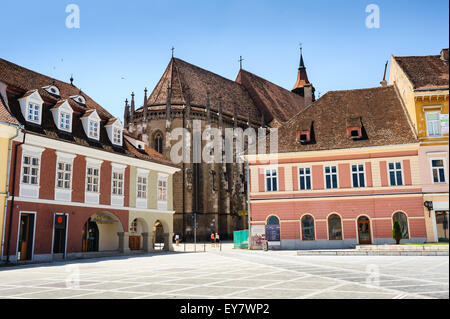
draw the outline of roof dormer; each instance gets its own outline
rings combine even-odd
[[[52,85],[44,86],[43,89],[44,89],[49,93],[55,96],[59,97],[60,95],[60,91],[53,83]]]
[[[361,117],[359,116],[355,116],[353,117],[349,117],[347,120],[347,138],[349,138],[355,140],[360,139],[363,137],[362,130],[362,126]]]
[[[72,96],[69,97],[79,104],[83,105],[83,107],[86,103],[86,101],[84,97],[80,94]]]
[[[41,125],[42,119],[42,112],[43,102],[44,102],[37,89],[26,92],[23,97],[18,99],[21,109],[22,114],[25,120],[30,123]]]
[[[73,110],[70,105],[67,99],[57,103],[50,111],[52,112],[55,124],[59,130],[71,133],[72,131],[73,114]]]
[[[101,120],[96,110],[91,109],[85,112],[85,113],[81,118],[82,124],[85,132],[88,137],[88,138],[93,139],[99,141],[100,137],[100,122]]]
[[[108,136],[112,144],[118,146],[122,146],[123,140],[123,126],[119,118],[113,118],[109,120],[105,126]]]
[[[302,144],[304,144],[311,143],[312,139],[312,122],[304,120],[299,123],[299,129],[297,130],[296,141]]]

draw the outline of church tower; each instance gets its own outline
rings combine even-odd
[[[300,60],[297,77],[297,80],[292,90],[292,92],[304,97],[305,106],[311,105],[310,104],[315,101],[314,89],[313,85],[309,82],[302,54],[302,47],[300,47]]]

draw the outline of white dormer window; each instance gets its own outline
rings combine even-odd
[[[89,137],[96,139],[98,139],[98,122],[93,120],[89,120]]]
[[[65,131],[70,133],[71,131],[72,133],[72,119],[73,111],[67,100],[63,100],[65,101],[59,102],[50,110],[52,112],[54,121],[59,130]]]
[[[33,103],[29,102],[31,103],[28,103],[27,120],[27,121],[32,122],[39,124],[40,115],[41,109],[40,105]]]
[[[105,127],[106,130],[109,138],[113,145],[122,146],[123,127],[121,122],[118,118],[114,118],[109,120]]]
[[[58,88],[54,85],[49,85],[42,88],[44,89],[48,92],[53,95],[60,96],[60,92]]]
[[[71,116],[70,114],[65,112],[61,112],[60,115],[60,128],[64,130],[69,130],[70,128],[70,122]]]
[[[77,95],[73,96],[70,96],[70,98],[71,98],[75,101],[80,104],[85,105],[86,101],[84,97],[81,95]]]
[[[85,115],[81,117],[82,124],[86,134],[89,138],[94,139],[98,141],[100,137],[100,118],[98,115],[96,110],[88,110],[85,114]]]
[[[40,125],[42,117],[42,111],[43,101],[37,90],[32,91],[28,91],[22,98],[18,99],[21,108],[22,114],[26,121],[32,123]]]
[[[122,144],[122,130],[120,128],[116,127],[114,127],[113,130],[113,143],[116,144]]]

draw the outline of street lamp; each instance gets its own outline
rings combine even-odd
[[[424,204],[424,206],[428,209],[429,213],[429,217],[431,217],[431,210],[433,210],[433,202],[431,201],[425,201]]]

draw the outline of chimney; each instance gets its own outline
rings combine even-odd
[[[442,49],[440,53],[441,59],[441,60],[445,61],[449,61],[449,50],[447,47],[446,49]]]
[[[306,84],[308,85],[305,85],[303,89],[304,89],[304,105],[305,107],[311,105],[313,101],[313,88],[311,84]]]

